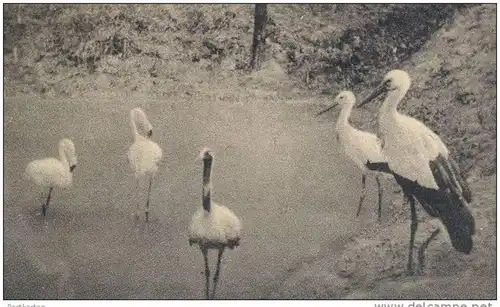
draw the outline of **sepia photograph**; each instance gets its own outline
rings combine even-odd
[[[497,295],[497,3],[264,3],[210,2],[146,3],[94,2],[25,3],[11,1],[3,4],[3,301],[11,306],[52,306],[49,301],[61,301],[66,306],[89,300],[121,301],[142,305],[139,301],[269,300],[332,300],[378,307],[454,307],[452,300],[482,301],[455,307],[491,307]],[[438,299],[444,304],[416,305]],[[388,302],[408,301],[401,305]]]

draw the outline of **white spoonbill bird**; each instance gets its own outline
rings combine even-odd
[[[241,228],[241,223],[237,216],[229,209],[212,201],[211,196],[211,173],[214,156],[208,147],[201,151],[200,156],[204,163],[203,171],[202,204],[194,214],[189,229],[189,245],[198,244],[203,255],[205,264],[206,289],[206,299],[210,298],[209,294],[210,272],[208,264],[208,249],[214,249],[218,250],[218,255],[216,271],[213,278],[214,283],[211,297],[215,297],[216,288],[219,277],[221,258],[226,247],[232,249],[239,245]]]
[[[75,168],[77,163],[77,159],[73,142],[70,139],[64,138],[59,141],[59,159],[55,158],[49,158],[34,160],[28,164],[25,170],[25,175],[37,185],[43,188],[48,188],[48,195],[45,203],[42,204],[42,212],[44,216],[49,205],[52,191],[54,187],[66,188],[72,185],[72,173]]]
[[[146,222],[148,221],[149,215],[150,194],[153,177],[157,172],[163,155],[162,150],[157,144],[150,139],[152,135],[152,126],[143,110],[139,108],[135,108],[130,111],[130,120],[134,141],[132,145],[128,148],[127,157],[130,165],[135,174],[138,186],[140,186],[140,182],[145,179],[149,181],[147,195],[145,214]],[[140,204],[138,202],[134,215],[137,219]],[[140,133],[138,128],[142,131]]]
[[[381,84],[363,101],[358,106],[358,108],[384,93],[386,97],[379,111],[378,118],[382,142],[382,152],[387,159],[389,168],[398,183],[402,188],[411,208],[411,228],[408,265],[408,271],[413,275],[413,250],[415,234],[418,225],[415,206],[416,198],[428,214],[439,219],[446,229],[452,244],[455,249],[463,253],[469,254],[473,247],[472,236],[475,232],[475,221],[467,206],[471,199],[471,192],[457,164],[451,157],[447,148],[438,136],[421,122],[398,112],[397,106],[409,89],[411,81],[409,75],[403,70],[391,70],[384,78]],[[425,249],[440,231],[438,227],[418,250],[419,270],[423,270]]]
[[[365,197],[365,182],[368,171],[379,171],[389,173],[386,160],[381,152],[380,141],[375,134],[362,131],[355,128],[349,123],[349,118],[353,107],[356,102],[355,95],[350,91],[342,91],[334,98],[334,104],[317,114],[318,116],[334,108],[339,104],[342,108],[336,124],[336,136],[337,140],[341,145],[346,156],[358,166],[362,173],[362,189],[356,216],[359,216],[362,204]],[[378,188],[378,218],[380,221],[381,215],[382,193],[378,172],[375,176]]]

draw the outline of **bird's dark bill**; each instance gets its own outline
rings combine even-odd
[[[337,106],[337,104],[335,104],[331,106],[318,113],[316,116],[319,116],[329,111]]]
[[[73,171],[76,167],[76,165],[72,165],[71,167],[70,165],[70,172],[74,172]]]
[[[386,85],[384,82],[383,84],[379,85],[371,94],[360,103],[356,107],[356,108],[360,108],[361,107],[369,102],[370,102],[379,96],[387,90]]]
[[[153,131],[151,130],[149,130],[147,135],[148,135],[149,138],[152,137]]]

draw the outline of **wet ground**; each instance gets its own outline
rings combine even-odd
[[[359,172],[338,153],[333,133],[333,123],[314,119],[310,106],[272,103],[186,100],[173,102],[168,99],[147,99],[143,97],[110,97],[47,99],[26,96],[4,99],[4,299],[11,299],[196,299],[203,298],[203,258],[198,249],[188,245],[187,228],[192,214],[201,203],[201,162],[196,160],[200,149],[208,145],[216,154],[213,176],[214,199],[232,209],[242,220],[244,229],[240,248],[224,253],[218,298],[267,298],[278,284],[280,276],[296,263],[329,250],[335,240],[354,231],[352,226],[360,181]],[[150,223],[134,222],[131,216],[136,201],[145,201],[145,193],[137,194],[125,154],[131,140],[128,112],[134,106],[143,106],[154,128],[153,138],[163,148],[166,159],[153,185]],[[22,176],[26,164],[33,159],[57,155],[57,143],[62,136],[74,140],[78,156],[78,165],[74,173],[74,185],[71,189],[55,191],[45,221],[40,215],[39,190]],[[371,208],[370,199],[375,200],[375,192],[368,178],[367,218],[375,218],[375,203]],[[211,265],[216,265],[214,252]]]

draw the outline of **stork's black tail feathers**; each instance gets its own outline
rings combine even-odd
[[[462,194],[464,198],[465,198],[468,203],[472,202],[472,194],[468,185],[468,184],[465,179],[456,162],[449,156],[448,161],[451,167],[451,171],[456,174],[456,177],[462,189]]]
[[[436,210],[438,215],[447,229],[452,244],[457,251],[469,254],[473,247],[473,242],[472,237],[475,233],[475,222],[473,217],[467,206],[467,201],[470,201],[471,197],[470,189],[466,184],[456,164],[450,159],[446,159],[440,154],[435,160],[428,162],[440,191],[445,201],[437,203],[429,200],[427,203],[432,203],[432,207]]]
[[[469,210],[465,207],[462,207],[455,211],[451,210],[441,215],[441,219],[446,227],[452,244],[455,249],[463,253],[469,254],[473,247],[473,243],[472,236],[475,232],[475,226],[474,219]]]

